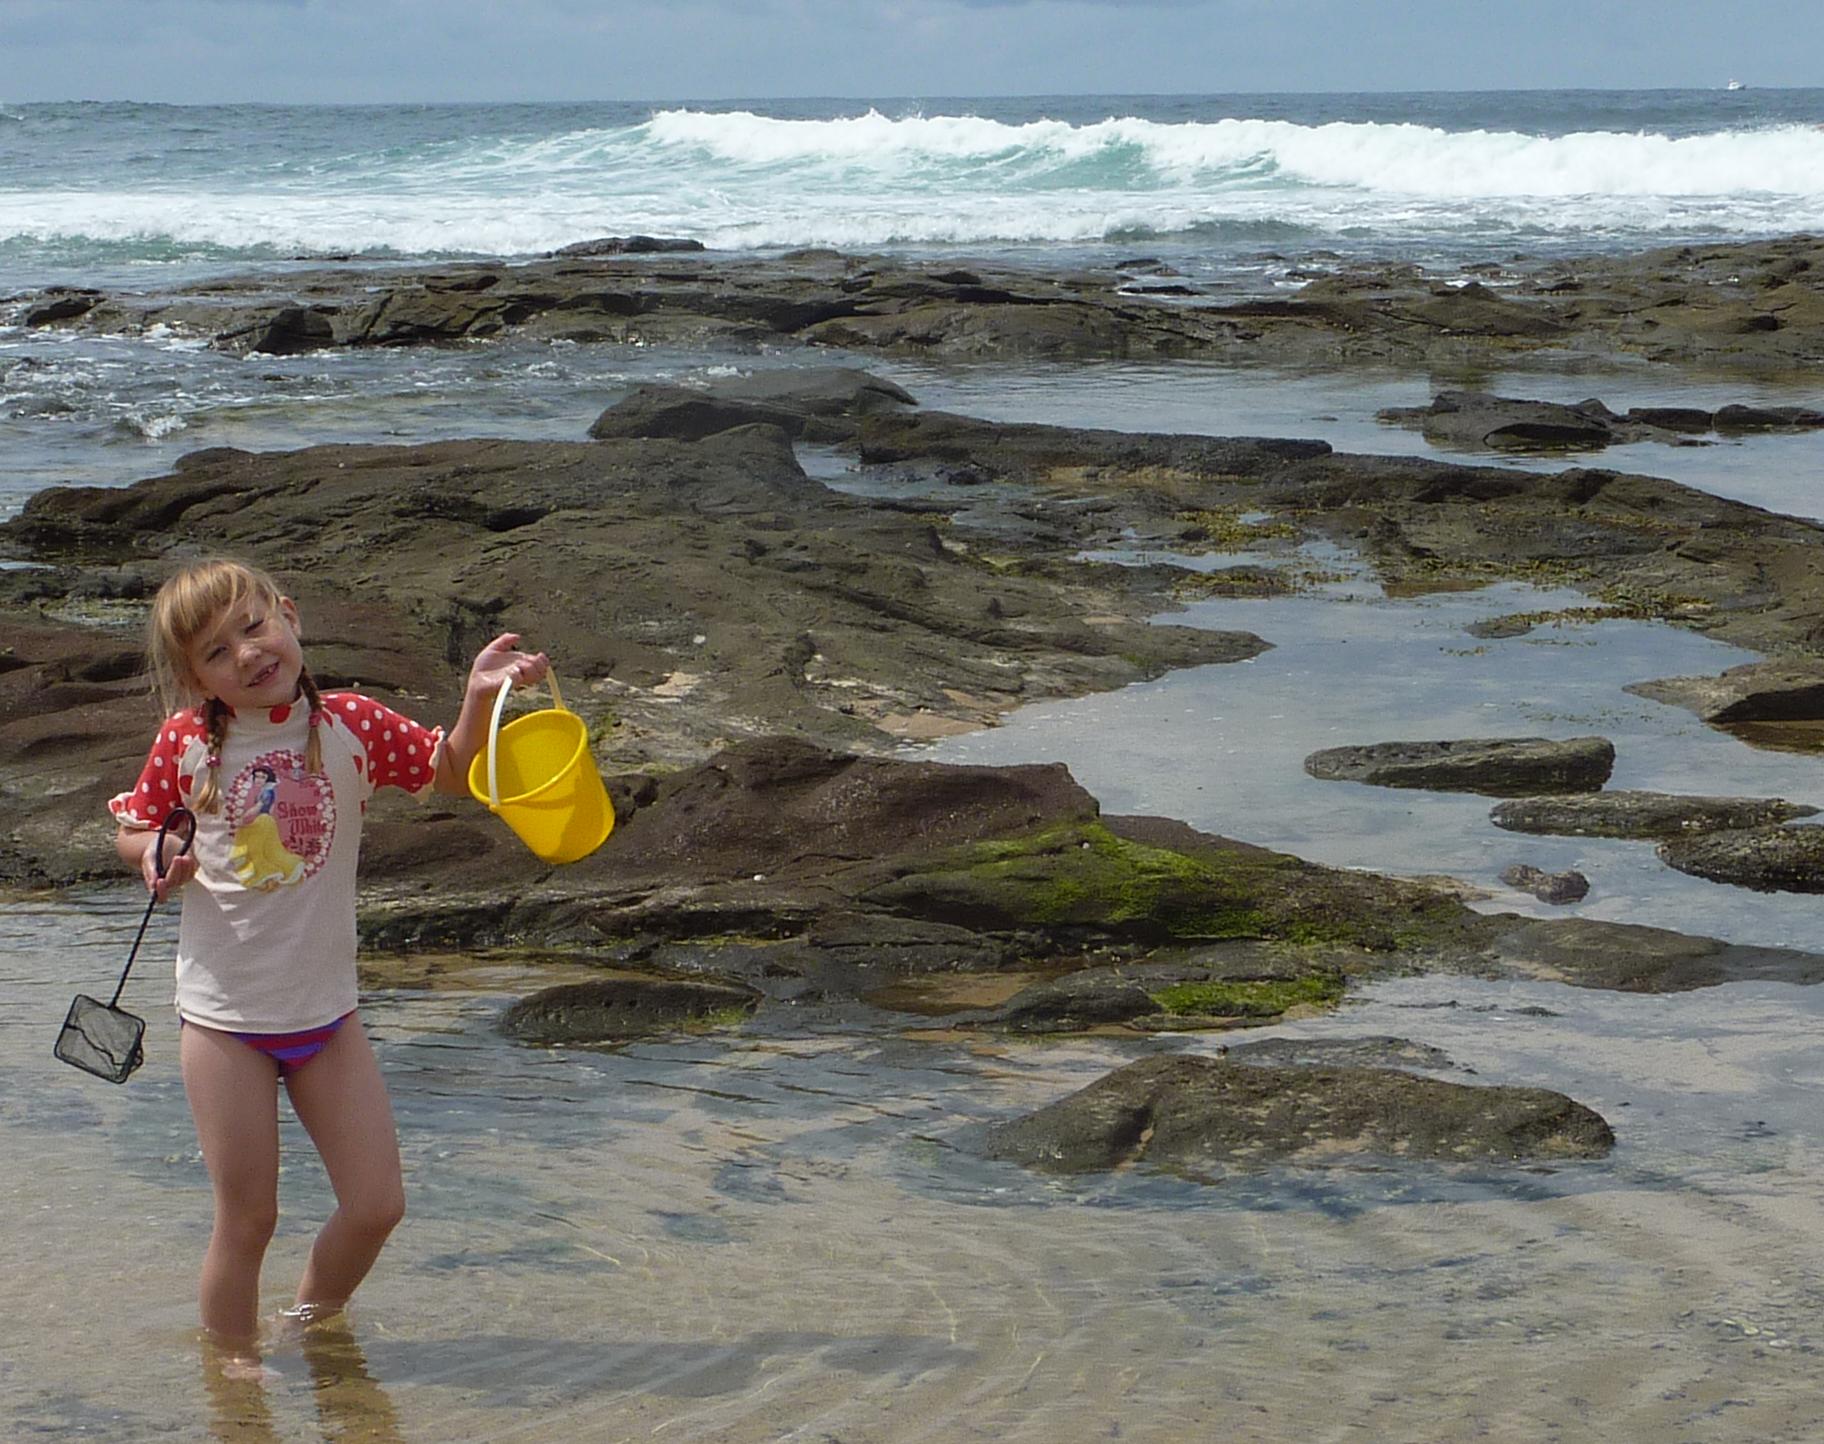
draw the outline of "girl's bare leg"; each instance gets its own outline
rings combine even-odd
[[[405,1209],[401,1165],[390,1103],[376,1059],[357,1016],[344,1023],[327,1046],[286,1080],[293,1107],[323,1159],[339,1205],[317,1237],[297,1294],[297,1307],[321,1314],[343,1306],[370,1269]]]
[[[260,1268],[277,1222],[278,1143],[275,1064],[267,1057],[225,1033],[187,1023],[181,1029],[180,1060],[184,1084],[214,1195],[214,1225],[203,1263],[199,1291],[202,1326],[227,1350],[252,1352],[257,1348],[257,1316]]]

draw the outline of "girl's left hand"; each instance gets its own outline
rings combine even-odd
[[[542,652],[528,654],[517,650],[520,634],[506,633],[497,637],[478,653],[471,667],[468,686],[472,694],[493,696],[508,679],[516,686],[529,686],[541,681],[549,670],[548,657]]]

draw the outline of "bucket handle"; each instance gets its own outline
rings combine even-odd
[[[497,776],[498,740],[502,716],[512,681],[509,676],[502,681],[492,712],[487,743],[487,768],[490,809],[498,814],[501,807]],[[556,708],[562,711],[568,711],[559,688],[555,671],[548,668],[545,679]]]

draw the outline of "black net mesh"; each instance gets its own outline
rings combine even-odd
[[[123,1083],[144,1061],[142,1038],[145,1025],[142,1018],[84,995],[78,995],[70,1007],[54,1049],[55,1055],[67,1063],[114,1083]]]

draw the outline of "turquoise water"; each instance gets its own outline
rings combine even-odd
[[[811,245],[996,250],[1042,262],[1146,242],[1199,269],[1220,269],[1259,251],[1318,247],[1419,258],[1484,259],[1505,249],[1632,247],[1669,239],[1761,234],[1824,225],[1824,89],[1189,97],[1130,96],[729,104],[308,107],[61,104],[0,106],[0,288],[58,280],[140,284],[321,254],[385,257],[524,256],[609,232],[682,235],[726,251]]]

